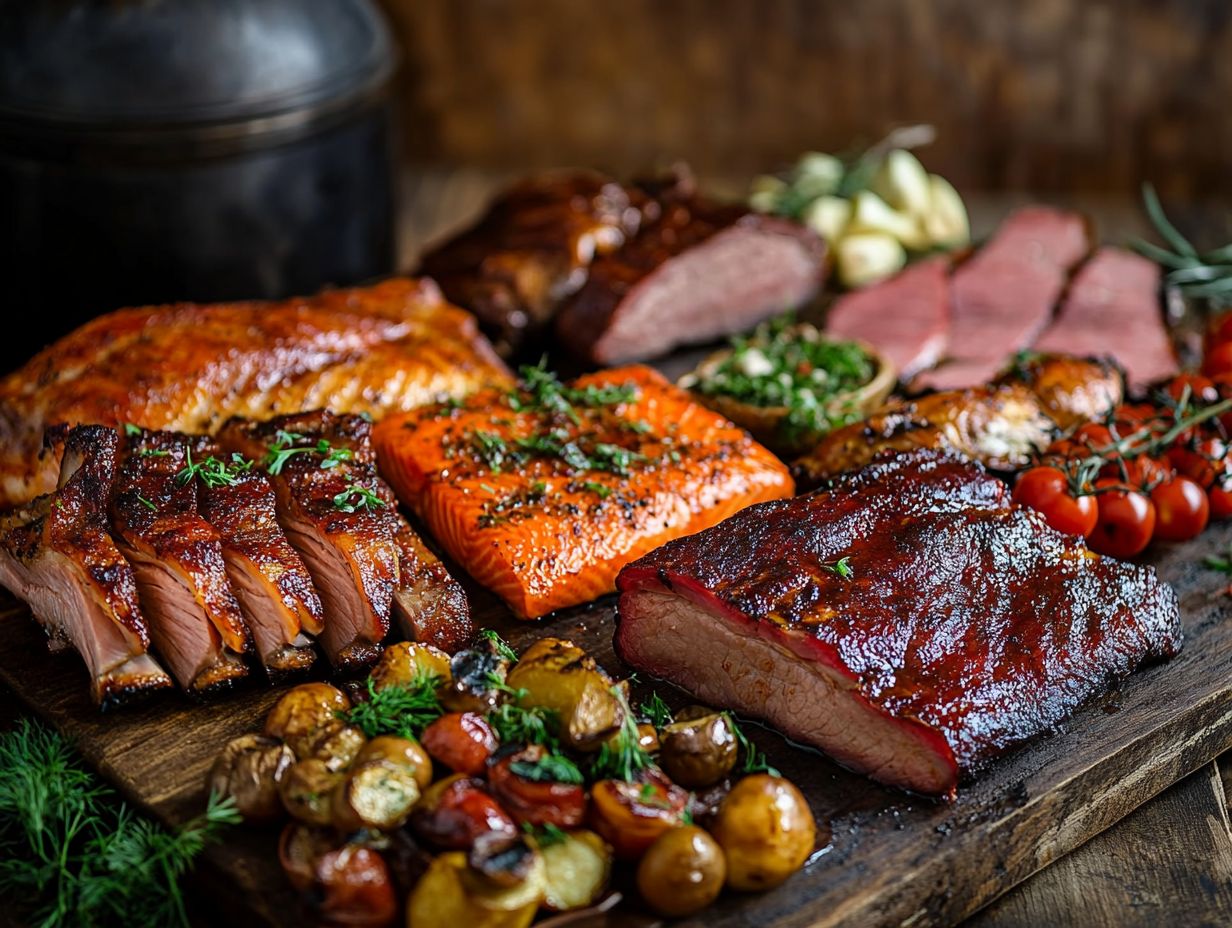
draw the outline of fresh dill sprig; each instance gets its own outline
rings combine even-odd
[[[558,750],[559,742],[557,734],[559,726],[558,715],[553,711],[540,706],[526,707],[518,705],[517,701],[526,691],[514,691],[514,701],[504,703],[489,713],[488,719],[502,744],[540,744],[552,751]]]
[[[667,704],[657,692],[652,692],[651,696],[639,706],[640,716],[657,728],[665,727],[673,722],[673,713]]]
[[[343,491],[333,497],[333,505],[335,509],[347,513],[354,513],[361,509],[371,510],[383,508],[387,505],[384,500],[373,491],[357,483],[350,483]]]
[[[377,690],[371,678],[367,681],[368,699],[339,714],[344,721],[361,729],[369,738],[389,733],[406,739],[417,739],[424,729],[444,713],[437,691],[441,678],[420,668],[408,684],[392,684]]]
[[[478,637],[491,643],[493,649],[497,655],[504,658],[512,663],[516,663],[519,659],[518,653],[494,629],[486,628],[479,632]]]
[[[559,827],[551,823],[546,823],[538,826],[529,822],[523,822],[522,827],[525,834],[532,839],[540,849],[568,841],[568,833]]]
[[[557,751],[552,751],[535,760],[515,760],[510,763],[510,772],[534,782],[555,782],[580,785],[584,783],[583,774],[573,761]]]
[[[179,882],[205,844],[216,839],[221,828],[241,821],[232,801],[211,796],[205,812],[173,833],[136,814],[80,763],[66,740],[58,733],[24,718],[14,731],[0,735],[0,896],[23,901],[28,922],[41,928],[135,924],[183,926],[189,925]]]
[[[734,733],[743,756],[742,771],[747,774],[763,772],[775,777],[782,776],[776,768],[769,764],[764,754],[752,742],[744,732],[730,713],[724,713]]]
[[[593,763],[591,772],[594,779],[616,779],[632,782],[640,772],[653,766],[653,758],[641,745],[636,718],[621,687],[615,684],[610,691],[618,701],[622,710],[622,721],[620,729],[612,739],[602,745]]]

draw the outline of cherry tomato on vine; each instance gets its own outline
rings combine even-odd
[[[1061,469],[1049,466],[1035,466],[1023,472],[1017,481],[1012,497],[1015,502],[1033,509],[1040,513],[1051,527],[1066,533],[1086,537],[1094,527],[1097,515],[1096,499],[1089,495],[1073,495],[1067,477]]]
[[[1213,319],[1207,331],[1206,340],[1206,348],[1208,352],[1218,345],[1232,341],[1232,313],[1225,313]]]
[[[1113,459],[1100,470],[1100,477],[1109,479],[1140,489],[1148,491],[1160,483],[1171,478],[1173,474],[1173,468],[1167,461],[1143,455],[1126,460]]]
[[[1187,477],[1177,477],[1160,484],[1151,492],[1151,499],[1156,511],[1155,537],[1168,541],[1185,541],[1198,536],[1206,528],[1210,513],[1207,495],[1199,484]]]
[[[1089,422],[1078,427],[1071,436],[1072,442],[1089,449],[1102,449],[1112,444],[1114,439],[1108,427],[1099,423]]]
[[[1225,485],[1221,482],[1217,482],[1209,488],[1207,492],[1211,518],[1215,520],[1223,520],[1232,517],[1232,484]]]
[[[1202,373],[1209,377],[1232,373],[1232,341],[1226,341],[1212,347],[1203,360]]]
[[[1166,454],[1167,459],[1177,474],[1193,480],[1205,489],[1211,487],[1215,480],[1224,473],[1227,447],[1222,440],[1215,438],[1201,440],[1190,446],[1175,446],[1169,449]]]
[[[1219,393],[1213,381],[1208,377],[1198,374],[1185,373],[1177,375],[1170,381],[1166,389],[1167,394],[1174,400],[1180,401],[1187,391],[1191,403],[1201,405],[1212,403],[1219,399]]]
[[[1155,507],[1148,496],[1136,490],[1127,489],[1121,481],[1114,479],[1102,479],[1096,482],[1098,510],[1096,524],[1088,539],[1089,546],[1096,552],[1118,558],[1129,558],[1141,553],[1150,542],[1154,532],[1156,519]]]

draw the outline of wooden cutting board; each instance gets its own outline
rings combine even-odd
[[[752,729],[752,735],[777,766],[803,789],[823,830],[825,841],[804,871],[770,894],[725,898],[690,923],[710,928],[953,924],[1123,817],[1139,805],[1232,745],[1232,601],[1225,593],[1225,578],[1201,567],[1202,556],[1232,544],[1232,526],[1224,525],[1187,544],[1165,548],[1152,561],[1180,595],[1186,641],[1182,653],[1169,663],[1146,669],[1083,709],[1058,730],[997,761],[948,804],[892,792],[839,768],[820,755],[792,747],[768,730]],[[88,759],[132,801],[170,824],[197,815],[204,802],[203,778],[217,750],[234,735],[254,730],[281,692],[253,682],[228,696],[200,703],[175,694],[147,705],[100,715],[87,699],[85,670],[74,654],[48,655],[40,631],[22,607],[13,603],[0,616],[0,676],[30,707],[74,740]],[[207,853],[196,877],[219,906],[245,921],[289,926],[305,924],[305,910],[280,874],[275,855],[277,830],[237,828]],[[471,598],[480,622],[498,628],[519,649],[546,633],[571,637],[589,649],[613,672],[625,672],[610,649],[614,606],[611,598],[542,623],[518,624],[490,595],[475,589]],[[600,923],[645,922],[631,909]],[[687,698],[659,684],[658,691],[679,704]],[[635,685],[635,697],[644,698],[652,687],[649,681]]]

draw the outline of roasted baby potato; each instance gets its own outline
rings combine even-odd
[[[597,749],[604,740],[619,729],[624,716],[620,701],[612,691],[613,682],[583,650],[570,641],[550,637],[539,640],[529,647],[509,674],[508,685],[526,692],[519,701],[522,706],[547,708],[557,714],[561,735],[568,745],[582,751]]]
[[[451,660],[452,681],[442,694],[442,702],[447,709],[458,712],[488,713],[507,698],[507,692],[496,684],[505,682],[508,673],[510,661],[492,639],[482,638],[471,647],[458,651]]]
[[[355,758],[357,764],[373,760],[385,760],[396,765],[404,767],[412,773],[421,792],[427,789],[432,782],[433,772],[431,760],[423,747],[416,741],[391,735],[383,735],[369,740]]]
[[[316,863],[320,856],[337,846],[337,839],[332,829],[311,826],[298,822],[291,822],[283,830],[280,836],[278,850],[279,862],[289,882],[299,891],[308,891],[312,886],[316,871]]]
[[[575,768],[563,770],[558,769],[559,757],[550,757],[542,745],[531,745],[520,751],[503,757],[489,768],[488,779],[492,794],[518,823],[533,825],[552,825],[562,828],[578,827],[585,819],[587,798],[581,775]]]
[[[640,781],[602,780],[592,785],[589,821],[592,828],[612,846],[617,857],[624,859],[638,859],[660,835],[681,823],[688,801],[688,793],[672,783],[662,773],[653,770],[644,772]]]
[[[612,866],[613,852],[610,846],[591,830],[578,830],[565,833],[562,840],[542,841],[539,847],[544,863],[546,875],[545,907],[557,911],[565,911],[586,907],[595,903],[606,890]]]
[[[408,686],[426,674],[438,677],[442,687],[448,684],[450,677],[450,658],[446,653],[430,645],[413,642],[400,642],[386,648],[381,657],[370,673],[370,679],[374,689],[378,691],[392,685]]]
[[[378,851],[362,845],[349,843],[338,848],[327,851],[317,859],[312,890],[323,924],[342,925],[358,928],[380,928],[391,924],[396,917],[398,901],[386,862]]]
[[[481,715],[470,712],[454,712],[443,715],[424,730],[421,737],[422,744],[432,758],[455,772],[478,777],[486,770],[488,760],[500,744],[489,722]]]
[[[735,785],[720,806],[712,832],[727,857],[727,885],[741,891],[763,891],[778,885],[799,869],[814,849],[816,837],[815,821],[807,803],[794,784],[783,778],[760,773],[743,778]]]
[[[324,760],[331,770],[339,771],[344,770],[352,764],[368,740],[361,729],[347,724],[340,719],[336,719],[331,723],[325,723],[307,749],[304,759],[313,758]]]
[[[519,884],[512,886],[495,885],[489,878],[469,866],[466,855],[461,852],[448,852],[437,857],[410,895],[407,906],[407,928],[527,928],[531,923],[544,897],[546,878],[542,859],[537,855],[529,873]]]
[[[708,787],[718,782],[730,773],[736,762],[738,751],[738,741],[730,719],[727,714],[692,705],[676,715],[676,720],[662,729],[659,762],[667,774],[678,784],[689,789],[698,789]]]
[[[266,718],[264,732],[266,736],[283,739],[301,760],[309,757],[314,743],[323,729],[337,722],[341,713],[345,712],[352,706],[349,698],[337,688],[325,683],[310,683],[297,686],[286,693],[275,705]]]
[[[332,795],[346,775],[330,768],[326,761],[318,758],[310,758],[293,764],[279,783],[279,793],[283,806],[290,815],[300,821],[312,825],[328,825],[332,819]]]
[[[347,772],[343,781],[333,793],[331,815],[334,826],[344,833],[353,832],[361,829],[390,830],[399,826],[406,820],[421,795],[413,768],[383,759],[373,759],[358,763]]]
[[[645,902],[660,915],[679,917],[695,913],[707,907],[716,899],[723,887],[727,870],[723,850],[711,835],[696,826],[682,826],[663,833],[649,848],[639,863],[636,876],[637,886]]]
[[[480,836],[490,833],[517,836],[518,829],[512,818],[483,787],[482,781],[459,774],[441,780],[431,786],[413,810],[410,821],[411,828],[417,837],[437,847],[449,850],[469,850]]]
[[[232,739],[219,754],[211,768],[207,781],[209,790],[223,797],[232,797],[240,814],[249,822],[269,822],[281,818],[284,812],[278,789],[279,784],[295,761],[295,755],[287,745],[275,739],[255,734],[248,734]]]

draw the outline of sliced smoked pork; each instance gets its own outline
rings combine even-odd
[[[103,707],[173,686],[171,679],[147,651],[151,637],[139,602],[134,572],[110,536],[107,503],[119,464],[120,439],[115,430],[97,425],[55,431],[50,438],[61,454],[60,488],[23,508],[0,517],[0,583],[25,602],[48,635],[53,650],[74,646],[87,665],[94,699]]]
[[[971,462],[919,451],[878,462],[830,490],[751,507],[704,532],[670,542],[621,571],[616,651],[635,669],[679,685],[702,701],[766,720],[795,740],[821,748],[841,763],[887,784],[925,794],[951,796],[961,778],[1012,746],[1051,728],[1087,699],[1145,662],[1174,655],[1182,644],[1176,596],[1152,569],[1095,555],[1079,539],[1051,530],[1036,512],[1009,504],[1007,489]]]
[[[226,571],[266,672],[274,679],[305,670],[316,661],[311,637],[323,630],[323,607],[306,567],[277,520],[275,490],[267,475],[253,468],[252,462],[239,455],[228,455],[209,437],[188,438],[196,454],[185,472],[196,482],[201,513],[219,534]]]
[[[944,390],[986,383],[1020,350],[1028,348],[1049,322],[1071,272],[1091,249],[1088,221],[1076,213],[1038,206],[1019,209],[1004,221],[992,238],[971,258],[956,270],[952,279],[952,320],[946,360],[937,368],[917,377],[912,386]]]
[[[1057,317],[1033,345],[1036,351],[1112,357],[1124,369],[1131,386],[1141,386],[1176,374],[1178,366],[1161,308],[1160,293],[1161,273],[1158,265],[1146,258],[1120,248],[1103,247],[1079,270],[1070,285]]]
[[[219,534],[200,513],[195,482],[180,477],[189,460],[189,450],[184,434],[127,428],[127,446],[111,498],[111,519],[116,541],[135,572],[142,608],[150,624],[151,636],[159,654],[183,689],[200,693],[226,686],[247,675],[247,668],[239,656],[249,650],[251,638],[227,575]]]
[[[946,257],[935,257],[917,262],[886,281],[846,294],[834,303],[826,317],[826,333],[834,338],[860,341],[872,346],[893,363],[901,381],[906,382],[919,373],[936,365],[944,354],[949,340],[950,318],[950,260]]]

